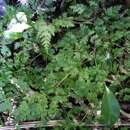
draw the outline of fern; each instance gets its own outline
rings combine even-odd
[[[45,0],[48,5],[48,10],[52,7],[58,8],[61,15],[53,10],[48,11],[43,10],[40,15],[37,9],[39,5],[36,0],[30,1],[32,7],[29,11],[36,13],[35,22],[31,20],[32,14],[28,15],[29,24],[32,28],[25,30],[22,34],[22,38],[9,44],[8,41],[1,39],[0,46],[0,89],[4,95],[0,95],[0,100],[4,99],[7,101],[0,104],[1,112],[7,112],[10,110],[9,103],[10,99],[14,99],[17,104],[13,114],[15,122],[30,121],[36,120],[63,119],[68,126],[67,129],[75,129],[75,122],[81,123],[98,121],[97,112],[100,108],[100,103],[104,90],[104,86],[110,87],[117,95],[122,100],[129,100],[129,94],[128,90],[129,84],[129,73],[130,63],[129,59],[130,55],[129,50],[130,52],[130,35],[129,30],[130,26],[129,17],[129,8],[128,11],[117,6],[109,7],[105,9],[100,7],[98,3],[102,0],[77,1],[69,0],[63,1],[62,5],[53,5],[53,3],[60,4],[56,1],[50,0],[49,1]],[[12,10],[11,17],[8,12],[7,15],[1,22],[0,32],[2,33],[5,29],[7,24],[13,16],[15,11]],[[47,6],[43,4],[43,9]],[[27,6],[26,10],[27,12],[29,6]],[[62,125],[66,128],[66,125]]]
[[[45,21],[40,20],[36,23],[35,28],[35,29],[37,33],[36,38],[39,45],[44,48],[45,51],[48,55],[48,49],[49,49],[52,36],[54,36],[55,32],[55,27],[51,24],[48,25]]]
[[[56,28],[56,29],[63,28],[67,28],[74,27],[73,17],[72,19],[72,17],[68,17],[66,18],[61,18],[55,19],[54,18],[53,23]]]
[[[48,24],[44,21],[43,20],[39,20],[35,25],[34,27],[36,32],[37,32],[36,39],[38,40],[36,40],[43,50],[44,49],[43,51],[48,54],[48,50],[49,50],[51,44],[51,40],[52,38],[55,34],[60,28],[67,28],[74,27],[73,19],[71,17],[69,18],[65,18],[61,19],[61,18],[53,20],[53,23]]]
[[[30,96],[25,98],[21,103],[19,107],[15,110],[13,114],[15,117],[17,121],[35,120],[45,120],[45,119],[47,115],[47,106],[48,108],[47,103],[48,105],[47,100],[47,99],[46,95],[42,94],[35,93]]]

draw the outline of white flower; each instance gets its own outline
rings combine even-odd
[[[16,14],[16,18],[13,18],[10,23],[9,22],[8,28],[5,32],[4,30],[4,35],[6,39],[8,39],[12,38],[13,34],[20,33],[21,33],[25,30],[31,27],[30,26],[30,25],[27,24],[27,18],[24,12],[19,12]]]
[[[18,21],[24,23],[22,22],[27,23],[27,18],[24,12],[18,12],[16,15],[16,17]]]
[[[110,53],[108,52],[106,52],[105,60],[111,59],[110,58]]]
[[[17,22],[17,21],[14,17],[9,24],[8,27],[8,29],[11,29]]]
[[[10,28],[11,29],[4,31],[7,32],[22,32],[30,27],[28,24],[24,23],[16,23],[15,25]]]
[[[97,116],[100,116],[101,114],[101,110],[98,110],[97,112]]]
[[[14,26],[18,23],[27,23],[27,18],[24,12],[19,12],[16,14],[16,18],[13,18],[10,23],[9,22],[8,29],[14,28],[12,27]]]
[[[14,26],[11,26],[13,27],[8,30],[4,31],[4,37],[7,39],[15,39],[16,37],[16,39],[22,36],[18,33],[22,33],[22,32],[30,27],[28,24],[24,23],[19,23],[15,24]],[[14,38],[14,36],[15,36],[15,37]]]

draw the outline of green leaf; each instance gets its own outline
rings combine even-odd
[[[67,28],[74,27],[73,18],[71,17],[66,17],[68,18],[64,18],[60,19],[62,18],[56,19],[53,21],[54,26],[58,29],[61,27],[63,28]]]
[[[35,24],[35,28],[37,31],[37,42],[38,40],[41,45],[41,48],[45,47],[44,48],[45,51],[47,54],[49,49],[52,36],[56,35],[55,34],[55,27],[51,24],[47,25],[47,23],[42,20],[40,20]]]
[[[22,37],[22,33],[20,32],[15,32],[5,31],[4,34],[5,39],[12,40],[16,40]]]
[[[84,12],[86,8],[85,5],[81,4],[75,4],[77,5],[72,5],[70,8],[73,12],[80,15]]]
[[[6,45],[2,46],[0,50],[2,55],[5,56],[10,56],[11,54],[11,53],[10,49],[6,46],[4,46]]]
[[[0,112],[4,112],[11,109],[11,105],[9,100],[8,99],[6,100],[1,102],[0,105]]]
[[[120,113],[120,107],[118,102],[116,98],[112,92],[106,87],[106,88],[102,101],[101,111],[103,120],[106,125],[111,126],[118,120]]]

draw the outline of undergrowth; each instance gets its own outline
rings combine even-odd
[[[101,108],[101,101],[106,85],[114,93],[120,103],[130,101],[130,89],[129,87],[130,83],[129,79],[130,75],[130,30],[130,10],[122,5],[118,5],[106,7],[102,4],[103,8],[99,6],[100,1],[95,0],[80,2],[73,0],[67,0],[59,7],[51,1],[41,5],[35,1],[30,3],[29,6],[14,7],[8,6],[6,14],[1,21],[0,30],[1,37],[0,46],[0,96],[1,102],[0,107],[0,111],[2,115],[1,120],[1,124],[7,121],[8,116],[12,119],[14,123],[19,123],[25,121],[32,121],[39,120],[46,121],[54,119],[59,120],[64,120],[67,125],[63,125],[65,130],[75,129],[75,124],[89,123],[100,121],[100,116],[96,114]],[[2,34],[6,29],[11,19],[15,16],[17,11],[25,13],[27,17],[29,28],[21,33],[23,34],[12,39],[5,39]]]

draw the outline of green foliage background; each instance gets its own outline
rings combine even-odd
[[[115,94],[120,102],[126,102],[130,100],[129,94],[130,94],[129,82],[130,72],[130,17],[130,10],[122,5],[118,5],[107,7],[100,7],[99,5],[100,1],[94,0],[80,2],[73,0],[69,0],[65,1],[63,7],[60,7],[58,14],[52,1],[47,1],[46,6],[39,7],[39,3],[30,0],[30,4],[32,8],[25,6],[19,7],[17,8],[9,6],[7,10],[7,13],[1,22],[0,29],[0,34],[5,30],[8,23],[16,13],[16,11],[24,11],[28,18],[31,28],[23,32],[22,38],[20,40],[12,41],[7,41],[3,38],[0,42],[0,88],[2,99],[7,101],[3,104],[7,106],[2,109],[0,104],[0,111],[11,113],[15,123],[25,121],[30,121],[41,120],[46,122],[51,119],[64,119],[69,125],[64,128],[66,129],[74,129],[75,119],[79,124],[86,123],[92,123],[100,120],[96,113],[100,108],[100,104],[105,86],[109,87]],[[16,102],[16,108],[13,112],[11,111],[12,107],[9,103],[13,98]],[[37,20],[32,22],[31,18],[37,11]],[[15,42],[15,50],[11,49],[12,42]]]

